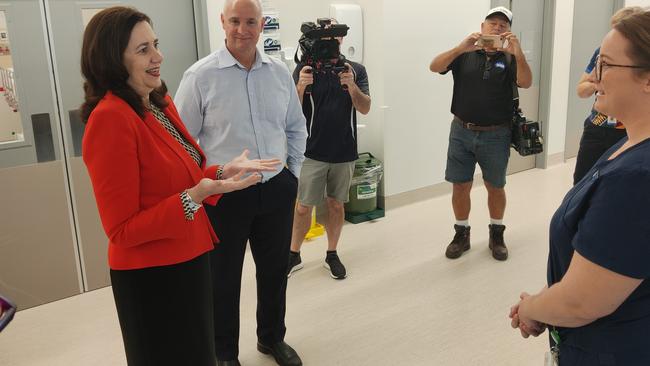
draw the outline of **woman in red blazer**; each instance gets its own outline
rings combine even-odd
[[[149,18],[135,9],[126,7],[113,7],[101,11],[91,19],[84,33],[81,64],[84,78],[85,102],[82,106],[82,118],[87,124],[83,140],[83,157],[91,179],[102,223],[109,240],[109,263],[114,296],[129,365],[214,365],[215,361],[210,270],[208,253],[217,239],[201,203],[216,204],[221,194],[253,185],[261,181],[258,172],[275,170],[280,160],[247,160],[247,151],[222,167],[206,167],[204,154],[186,130],[160,77],[160,66],[163,59]]]

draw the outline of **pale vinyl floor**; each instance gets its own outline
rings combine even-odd
[[[322,266],[326,245],[324,237],[305,243],[302,252],[305,268],[292,276],[289,281],[286,341],[298,351],[306,365],[542,365],[547,336],[525,340],[509,326],[508,311],[522,290],[533,292],[544,286],[548,243],[548,226],[550,218],[570,186],[573,161],[543,170],[529,170],[509,177],[506,241],[510,249],[510,259],[504,263],[493,260],[487,248],[488,220],[485,188],[479,187],[473,191],[472,234],[472,249],[458,260],[447,260],[443,251],[453,235],[450,196],[445,196],[392,210],[378,222],[345,225],[339,251],[350,277],[342,281],[332,280]],[[121,337],[110,288],[106,288],[19,312],[13,322],[0,336],[0,366],[85,366],[126,365]],[[254,267],[249,254],[246,259],[242,292],[241,361],[243,365],[275,365],[269,358],[256,352]]]

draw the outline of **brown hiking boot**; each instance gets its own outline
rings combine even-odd
[[[490,224],[489,227],[489,247],[492,253],[492,256],[496,259],[502,261],[506,260],[508,257],[508,250],[506,247],[503,236],[503,232],[505,231],[505,225],[500,225]]]
[[[447,258],[454,259],[458,258],[466,251],[470,249],[470,227],[466,226],[454,225],[456,233],[453,239],[447,248],[445,254]]]

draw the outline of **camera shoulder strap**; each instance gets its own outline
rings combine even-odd
[[[297,47],[294,55],[294,62],[297,64],[301,63],[300,62],[297,55],[298,55],[298,49],[301,47]]]
[[[516,81],[516,74],[513,79],[512,85],[514,108],[515,113],[519,108],[519,100],[518,87]],[[506,52],[504,52],[507,64],[510,68],[513,59],[511,54]]]

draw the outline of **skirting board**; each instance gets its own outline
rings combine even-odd
[[[547,165],[548,167],[564,163],[565,162],[564,151],[550,155],[548,155],[547,160]]]
[[[419,202],[428,199],[439,197],[445,195],[451,194],[452,190],[452,185],[446,181],[433,185],[385,197],[380,195],[378,198],[378,206],[386,210],[392,209]],[[560,164],[565,163],[564,152],[560,152],[547,156],[547,167],[549,167]],[[482,174],[477,174],[474,178],[474,182],[473,187],[479,187],[483,186]]]
[[[378,205],[386,210],[392,209],[419,202],[425,200],[451,194],[452,190],[452,185],[447,182],[442,182],[437,184],[385,197],[378,197]],[[480,187],[484,185],[481,173],[474,176],[474,182],[473,187]]]

